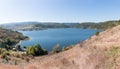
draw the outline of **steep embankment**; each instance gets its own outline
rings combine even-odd
[[[118,26],[100,33],[99,35],[95,35],[89,39],[81,43],[76,45],[76,46],[71,49],[57,54],[51,55],[49,57],[49,55],[41,57],[36,57],[33,61],[29,61],[31,62],[27,64],[15,65],[17,66],[12,65],[10,66],[11,65],[6,65],[0,64],[0,69],[7,69],[3,67],[5,67],[13,69],[120,69],[120,26]],[[12,68],[11,68],[12,66],[14,67]]]
[[[98,34],[99,35],[94,35],[94,36],[87,40],[86,40],[84,45],[91,46],[89,47],[93,46],[106,48],[110,48],[112,46],[120,46],[120,25],[118,26],[117,26],[111,29],[109,29]]]

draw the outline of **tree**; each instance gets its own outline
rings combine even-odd
[[[9,38],[6,39],[2,42],[0,44],[1,47],[7,49],[7,50],[11,50],[14,46],[13,46],[15,43],[15,41],[14,41]]]
[[[30,55],[36,56],[48,54],[48,51],[42,48],[41,47],[39,44],[36,44],[36,45],[28,47],[27,50],[27,54]]]
[[[27,52],[28,55],[32,55],[35,56],[35,50],[33,46],[29,46],[31,47],[28,47]]]

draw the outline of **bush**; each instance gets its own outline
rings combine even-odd
[[[25,59],[27,63],[28,62],[31,60],[28,58]]]
[[[22,51],[22,49],[20,45],[18,44],[15,46],[16,50],[21,51]]]
[[[0,48],[0,53],[1,55],[4,51],[8,51],[6,49]]]
[[[7,51],[5,51],[3,52],[1,57],[4,59],[5,57],[6,59],[8,55],[9,55],[11,54]]]
[[[53,53],[57,53],[60,52],[60,48],[59,50],[60,47],[58,43],[53,49]]]
[[[97,31],[95,34],[95,35],[99,35],[100,32]]]
[[[14,54],[14,57],[19,58],[21,57],[20,54],[16,54],[18,53]]]
[[[25,49],[28,47],[24,46],[22,47]]]
[[[35,50],[33,46],[29,46],[31,47],[28,47],[27,52],[28,55],[32,55],[35,56]]]
[[[4,38],[4,40],[0,42],[0,48],[6,48],[4,49],[9,50],[13,49],[16,42],[14,40],[6,38],[5,40]]]
[[[48,51],[44,50],[46,49],[40,48],[42,47],[38,44],[36,44],[36,45],[28,47],[27,50],[27,54],[30,55],[36,56],[48,54]]]

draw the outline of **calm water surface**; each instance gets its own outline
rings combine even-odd
[[[85,29],[70,28],[65,28],[67,29],[50,29],[35,31],[18,31],[20,32],[29,37],[30,37],[30,40],[28,40],[20,42],[20,45],[23,46],[28,46],[26,47],[36,44],[40,44],[41,46],[49,51],[51,51],[56,44],[59,44],[61,48],[67,46],[75,44],[80,42],[81,41],[88,39],[90,37],[95,34],[97,30]]]

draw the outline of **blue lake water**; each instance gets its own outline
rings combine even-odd
[[[76,44],[80,42],[89,38],[97,32],[97,30],[85,29],[71,28],[63,28],[59,29],[48,29],[36,31],[18,31],[29,37],[31,39],[29,40],[28,40],[20,42],[20,45],[23,46],[28,46],[26,47],[31,46],[36,44],[40,44],[41,46],[49,51],[51,51],[56,44],[59,44],[61,48],[67,46]]]

